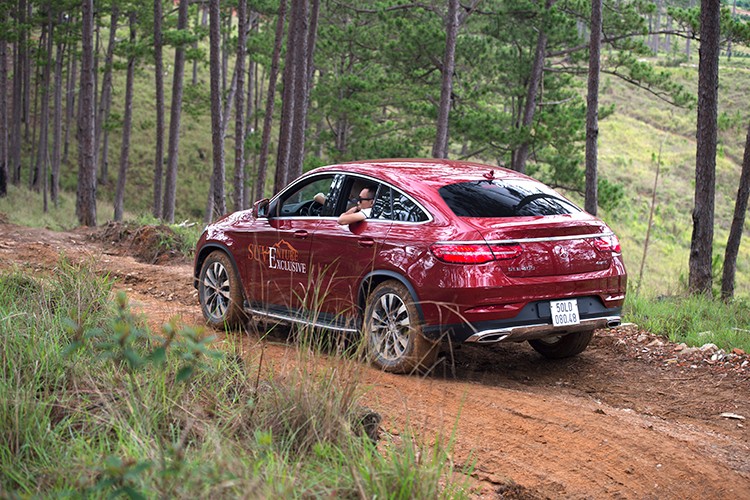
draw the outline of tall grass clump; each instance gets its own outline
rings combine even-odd
[[[693,346],[700,346],[707,343],[713,343],[726,350],[736,347],[750,353],[750,304],[745,300],[738,300],[728,303],[702,295],[669,296],[652,298],[636,294],[629,294],[624,308],[627,320],[636,323],[643,329],[659,335],[664,335],[674,342],[683,343]]]
[[[50,276],[29,276],[18,270],[0,273],[0,355],[3,361],[0,376],[0,491],[3,495],[27,497],[88,496],[95,497],[238,497],[459,498],[467,496],[466,477],[450,460],[450,446],[438,440],[422,443],[405,431],[403,439],[387,438],[376,442],[379,415],[361,406],[360,364],[348,357],[324,356],[313,343],[302,349],[292,368],[280,370],[264,365],[262,343],[248,355],[228,340],[218,346],[201,330],[168,323],[158,332],[151,331],[143,320],[133,314],[123,293],[112,296],[112,281],[96,275],[91,264],[73,265],[63,259]]]

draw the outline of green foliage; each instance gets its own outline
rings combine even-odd
[[[684,342],[692,346],[700,346],[707,343],[714,343],[720,348],[727,350],[738,347],[750,353],[750,306],[745,299],[728,304],[703,295],[687,296],[664,296],[653,298],[631,293],[626,298],[625,313],[626,320],[636,323],[642,328],[652,333],[665,336],[674,342]]]
[[[4,367],[0,375],[0,489],[8,496],[75,497],[79,496],[144,498],[156,495],[163,497],[212,496],[308,497],[466,498],[470,469],[456,470],[450,459],[450,443],[417,441],[410,432],[383,440],[377,449],[362,430],[358,368],[363,365],[346,358],[321,359],[317,349],[301,349],[296,368],[279,373],[263,365],[263,347],[235,351],[230,336],[217,351],[202,333],[169,322],[155,334],[130,310],[125,295],[118,294],[113,305],[108,301],[112,282],[97,276],[90,265],[72,265],[63,259],[53,273],[31,277],[18,270],[0,273],[0,354]]]

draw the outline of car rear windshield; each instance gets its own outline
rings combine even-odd
[[[457,216],[487,218],[497,218],[523,216],[541,216],[570,214],[580,212],[579,208],[561,196],[553,190],[536,181],[518,180],[509,181],[503,180],[483,180],[446,185],[438,190],[440,194],[446,203]]]

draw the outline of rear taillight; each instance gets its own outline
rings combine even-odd
[[[618,238],[613,234],[606,236],[597,238],[593,240],[593,244],[599,251],[604,252],[609,252],[617,254],[621,253],[621,246]]]
[[[429,248],[439,260],[450,263],[469,264],[480,264],[489,262],[495,260],[505,260],[515,258],[523,252],[519,244],[501,245],[473,244],[442,244],[436,243]]]

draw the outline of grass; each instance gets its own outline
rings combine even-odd
[[[455,469],[450,459],[450,442],[421,442],[406,430],[402,438],[384,437],[376,447],[362,427],[360,364],[348,357],[322,357],[313,343],[304,343],[294,368],[282,373],[263,365],[262,345],[246,356],[230,341],[218,343],[201,331],[167,324],[156,334],[130,312],[125,295],[111,301],[111,280],[96,275],[89,264],[74,265],[63,259],[49,276],[28,276],[18,269],[0,274],[0,355],[3,359],[0,384],[0,491],[9,497],[112,496],[124,495],[134,498],[156,495],[166,497],[224,496],[304,498],[308,497],[461,498],[468,496],[468,470]]]
[[[700,346],[707,343],[713,343],[729,352],[732,348],[739,348],[750,353],[750,304],[745,299],[728,304],[702,296],[668,296],[652,299],[632,294],[626,300],[625,314],[628,320],[636,323],[642,328],[652,333],[662,335],[677,343],[685,343],[691,346]]]

